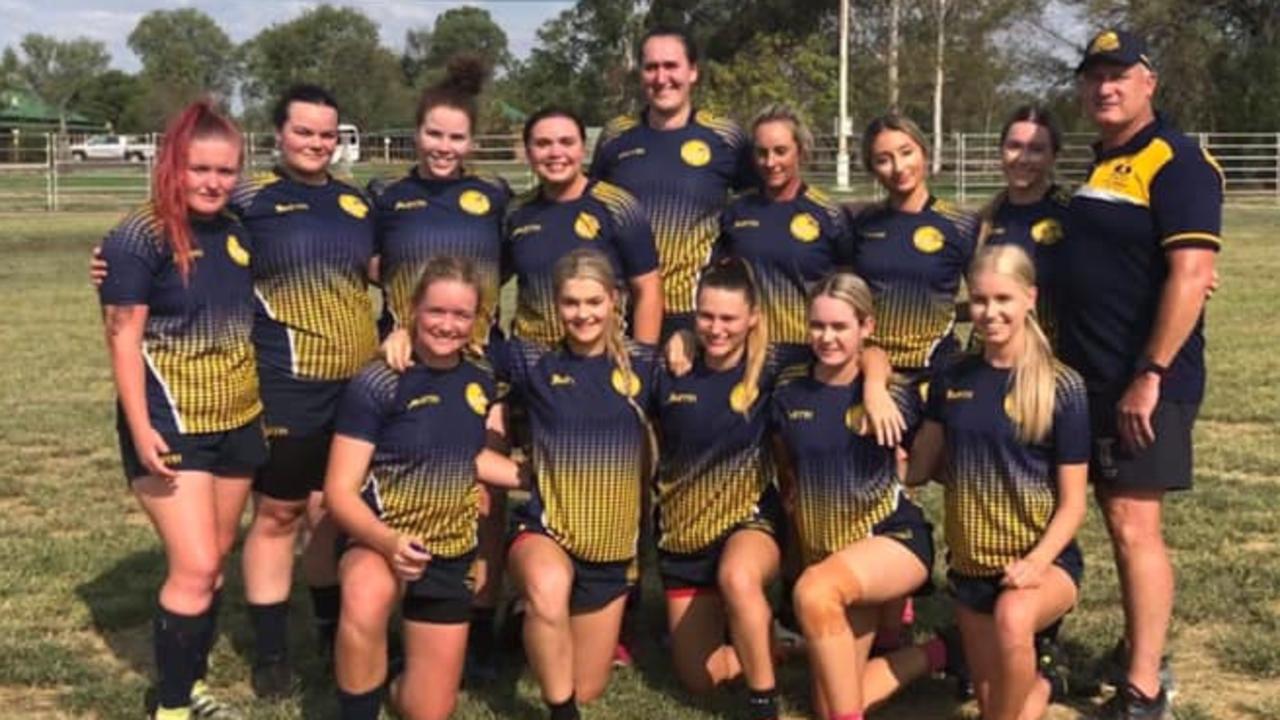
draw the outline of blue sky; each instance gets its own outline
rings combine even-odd
[[[214,18],[235,43],[247,40],[265,27],[292,19],[306,10],[323,3],[310,0],[219,0],[215,2],[165,2],[161,0],[56,0],[52,3],[33,0],[0,0],[0,47],[17,45],[24,34],[35,32],[67,38],[83,35],[103,42],[110,53],[113,67],[132,72],[139,69],[140,63],[127,47],[126,39],[140,18],[152,10],[189,6],[197,8]],[[379,24],[383,44],[398,50],[402,48],[405,31],[413,27],[430,26],[436,16],[452,7],[471,5],[485,8],[506,31],[513,54],[524,57],[535,45],[537,28],[545,21],[573,5],[573,0],[522,0],[455,2],[432,0],[335,0],[329,4],[358,8]]]

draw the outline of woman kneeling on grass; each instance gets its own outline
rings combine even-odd
[[[225,210],[239,173],[242,141],[238,128],[204,101],[190,105],[170,123],[155,167],[151,201],[118,224],[105,238],[101,252],[113,270],[100,289],[106,335],[119,400],[117,429],[125,472],[131,488],[164,544],[168,565],[154,620],[154,646],[158,680],[156,697],[148,701],[148,713],[161,720],[185,720],[195,713],[228,712],[209,696],[204,680],[215,628],[223,560],[234,542],[253,473],[267,458],[252,342],[253,292],[249,266],[253,245],[246,230]]]
[[[913,679],[946,668],[949,652],[940,637],[869,659],[882,606],[908,597],[928,582],[933,560],[931,528],[920,508],[905,496],[897,478],[895,449],[878,444],[864,423],[864,380],[858,364],[864,343],[874,330],[872,292],[859,277],[841,272],[825,278],[811,290],[807,320],[814,363],[784,372],[772,397],[771,422],[777,446],[781,480],[807,566],[793,590],[796,613],[805,637],[813,675],[814,703],[820,717],[836,720],[861,720],[866,709],[882,701]],[[919,408],[911,390],[896,385],[890,390],[910,428],[918,421]]]
[[[908,481],[914,485],[932,478],[944,478],[950,590],[954,596],[967,659],[984,719],[1019,720],[1042,717],[1050,696],[1050,683],[1036,674],[1035,634],[1059,620],[1075,604],[1084,561],[1073,538],[1085,517],[1086,473],[1090,439],[1085,388],[1079,375],[1056,360],[1033,314],[1036,298],[1034,264],[1020,247],[989,246],[977,256],[968,275],[970,313],[983,341],[981,355],[967,357],[940,373],[929,386],[926,421],[913,446]]]
[[[555,263],[552,286],[564,338],[551,348],[516,338],[508,342],[497,365],[510,382],[513,401],[524,402],[530,416],[532,484],[530,501],[513,512],[514,534],[508,549],[508,565],[526,606],[523,631],[526,654],[553,720],[571,720],[578,717],[577,701],[589,702],[603,693],[609,678],[626,595],[634,581],[642,492],[646,470],[652,463],[652,439],[643,412],[651,393],[654,349],[625,341],[618,303],[619,287],[609,259],[599,251],[579,247]],[[508,461],[507,477],[516,474],[514,463]]]
[[[469,572],[476,553],[480,491],[477,485],[477,456],[485,448],[494,390],[493,374],[487,365],[464,355],[480,311],[482,279],[469,261],[441,255],[428,262],[413,298],[415,363],[399,374],[380,360],[365,367],[351,382],[339,411],[325,488],[328,507],[347,538],[339,564],[342,598],[335,667],[342,720],[376,720],[387,683],[386,629],[396,601],[400,601],[404,621],[405,673],[390,685],[393,703],[405,719],[446,719],[455,707],[465,653],[472,596]],[[484,479],[507,487],[517,485],[516,475],[497,481],[489,473]]]

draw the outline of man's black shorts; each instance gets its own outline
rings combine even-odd
[[[1158,403],[1151,419],[1155,437],[1155,443],[1142,451],[1129,451],[1121,441],[1116,426],[1116,404],[1119,399],[1113,396],[1091,395],[1089,399],[1092,439],[1092,449],[1090,461],[1090,479],[1096,485],[1109,490],[1189,490],[1192,486],[1193,462],[1192,432],[1199,408],[1199,404],[1162,401]]]
[[[333,434],[326,429],[306,436],[296,437],[285,435],[268,438],[269,456],[267,461],[258,471],[254,479],[253,490],[275,500],[294,501],[306,500],[312,492],[319,492],[323,490],[325,476]]]

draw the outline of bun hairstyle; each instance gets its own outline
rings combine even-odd
[[[473,132],[478,120],[478,106],[477,99],[489,77],[491,70],[487,62],[477,55],[468,53],[462,53],[452,57],[447,65],[444,78],[425,89],[420,97],[415,114],[415,126],[421,126],[428,112],[436,107],[443,106],[454,108],[466,113]]]
[[[1035,317],[1034,311],[1026,315],[1025,346],[1016,361],[1009,380],[1008,403],[1017,438],[1021,442],[1028,444],[1045,441],[1051,430],[1055,406],[1056,376],[1055,358],[1049,341]],[[1015,244],[985,245],[977,254],[970,266],[968,280],[970,288],[980,274],[988,272],[1014,279],[1025,291],[1036,287],[1035,266],[1028,254]]]
[[[873,172],[872,150],[875,141],[880,134],[889,131],[897,131],[908,135],[919,147],[925,158],[928,159],[930,154],[929,144],[923,132],[917,124],[909,118],[898,113],[888,113],[872,120],[865,129],[861,140],[862,163],[865,170],[869,173]]]
[[[162,143],[156,157],[152,179],[151,202],[162,229],[165,240],[172,252],[175,264],[184,282],[189,278],[193,261],[194,235],[191,228],[184,177],[188,164],[189,149],[194,141],[215,138],[223,139],[242,147],[242,135],[238,126],[215,108],[211,101],[203,99],[190,104],[170,120],[165,130]]]
[[[746,362],[742,385],[748,389],[748,397],[755,398],[759,396],[759,382],[767,357],[769,342],[767,319],[761,309],[761,294],[750,264],[739,258],[730,256],[721,259],[705,267],[700,274],[697,287],[698,295],[706,288],[738,292],[743,295],[750,309],[759,315],[756,325],[750,330],[746,340],[745,358]],[[747,415],[751,409],[750,405],[739,410],[743,415]]]

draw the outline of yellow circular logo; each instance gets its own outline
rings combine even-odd
[[[1016,424],[1018,421],[1018,413],[1011,393],[1004,396],[1003,407],[1004,411],[1011,421]]]
[[[488,410],[489,400],[482,386],[478,383],[472,382],[467,385],[464,392],[465,398],[468,405],[477,415],[484,416]]]
[[[487,196],[476,190],[469,189],[461,193],[458,200],[459,206],[462,210],[470,214],[479,216],[487,213],[491,210],[491,205]]]
[[[341,194],[338,199],[338,204],[343,210],[357,219],[364,219],[368,213],[368,207],[365,202],[355,195],[351,194]]]
[[[805,243],[809,243],[817,240],[821,232],[821,228],[817,219],[812,215],[808,213],[800,213],[794,216],[790,224],[790,230],[794,238]]]
[[[918,389],[921,401],[926,402],[928,401],[929,381],[924,381],[919,384]]]
[[[856,434],[864,435],[863,422],[866,416],[866,412],[864,406],[860,404],[849,407],[845,414],[845,423],[848,430]]]
[[[243,248],[234,234],[228,234],[226,242],[226,249],[229,256],[234,263],[242,267],[247,267],[250,262],[250,255],[248,251]]]
[[[633,397],[638,395],[641,389],[641,382],[638,376],[633,372],[625,372],[619,368],[614,370],[611,376],[611,383],[616,392],[626,397]]]
[[[729,398],[729,403],[733,411],[740,413],[746,413],[759,397],[759,390],[755,387],[749,387],[742,383],[738,383],[732,388]]]
[[[941,231],[935,227],[926,225],[919,228],[914,232],[912,240],[914,247],[922,253],[931,254],[938,252],[942,249],[945,243],[945,237]]]
[[[1107,31],[1098,35],[1088,49],[1088,54],[1094,54],[1114,51],[1120,48],[1120,41],[1118,35],[1113,31]]]
[[[585,240],[591,240],[597,237],[601,228],[600,221],[593,215],[585,211],[579,213],[574,222],[574,231],[577,236]]]
[[[680,151],[681,158],[687,164],[694,167],[701,167],[707,165],[711,159],[711,150],[707,143],[701,140],[689,140],[682,144]]]
[[[1064,231],[1062,225],[1056,219],[1050,218],[1046,218],[1040,220],[1033,224],[1030,232],[1033,239],[1037,244],[1046,245],[1053,245],[1060,241],[1064,236]]]

